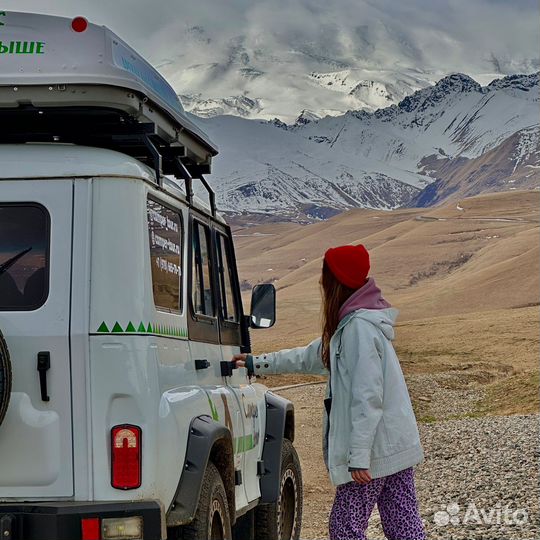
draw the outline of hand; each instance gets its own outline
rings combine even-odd
[[[369,470],[356,470],[351,472],[352,477],[354,481],[360,484],[365,484],[369,483],[372,479]]]
[[[235,356],[234,354],[232,361],[236,363],[236,367],[238,368],[242,368],[246,366],[246,364],[247,354],[236,354]]]

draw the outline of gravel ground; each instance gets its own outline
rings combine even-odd
[[[538,472],[538,415],[519,416],[473,418],[440,422],[420,425],[422,441],[426,452],[426,459],[415,471],[422,515],[432,539],[474,539],[491,540],[514,539],[535,539],[539,537]],[[380,533],[372,536],[382,537]]]
[[[426,459],[416,470],[416,480],[421,513],[430,539],[502,540],[507,539],[531,540],[539,537],[538,474],[538,415],[522,416],[466,418],[419,423]],[[321,423],[324,386],[317,385],[281,391],[280,393],[295,402],[297,419],[297,438],[295,442],[302,462],[305,493],[302,538],[308,540],[328,538],[328,515],[335,492],[328,480],[322,459],[321,444]],[[472,389],[466,380],[456,385],[452,382],[445,388],[445,377],[413,376],[407,380],[412,393],[426,397],[427,414],[440,418],[451,418],[458,414],[466,414],[479,397],[478,388]],[[378,513],[375,509],[368,532],[369,539],[384,539]]]
[[[407,377],[407,382],[410,394],[416,398],[415,402],[417,406],[417,416],[421,421],[423,417],[435,420],[443,420],[456,418],[471,413],[478,402],[484,396],[484,392],[479,387],[476,381],[478,375],[452,372],[444,372],[435,374],[418,374]]]

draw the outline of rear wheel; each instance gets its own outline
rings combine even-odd
[[[12,375],[8,348],[1,332],[0,333],[0,425],[4,419],[9,403],[11,393]]]
[[[222,479],[216,466],[211,462],[209,462],[204,477],[199,502],[194,520],[188,525],[170,531],[169,537],[181,540],[232,540],[231,523],[227,498]]]
[[[303,492],[301,469],[299,459],[295,449],[290,440],[286,439],[283,441],[280,492],[278,502],[259,506],[255,510],[255,539],[260,540],[299,540],[301,527]]]

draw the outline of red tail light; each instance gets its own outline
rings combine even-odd
[[[83,518],[81,523],[82,527],[82,540],[101,540],[101,524],[99,518]]]
[[[111,431],[111,462],[112,476],[111,483],[114,488],[126,490],[139,488],[141,484],[142,460],[142,450],[141,446],[142,438],[142,432],[140,427],[132,425],[119,425],[113,427]]]

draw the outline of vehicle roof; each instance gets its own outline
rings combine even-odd
[[[141,179],[154,185],[157,189],[154,170],[132,157],[116,151],[106,149],[59,143],[33,143],[20,145],[6,144],[0,144],[0,180],[13,179],[37,179],[87,177],[97,178],[102,177],[110,179],[116,177]],[[209,205],[198,197],[194,197],[192,205],[205,214],[210,215]],[[185,195],[176,189],[168,189],[164,182],[164,190],[178,199],[185,201]],[[216,219],[221,222],[226,223],[221,215],[217,214]]]
[[[213,155],[217,154],[217,146],[187,117],[177,94],[165,79],[141,56],[108,28],[89,23],[85,31],[76,33],[71,27],[72,19],[39,14],[1,11],[1,23],[0,86],[13,87],[35,85],[88,84],[114,86],[139,92],[172,117],[180,130],[184,129],[195,137]]]

